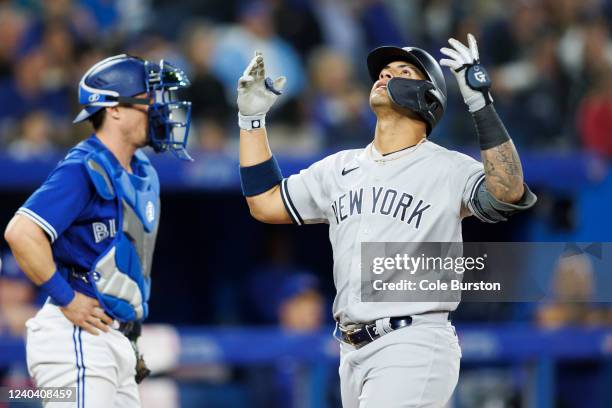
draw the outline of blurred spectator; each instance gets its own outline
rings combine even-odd
[[[16,131],[16,118],[23,117],[29,112],[35,110],[43,110],[52,116],[53,120],[68,120],[70,111],[70,94],[66,88],[54,80],[52,73],[48,70],[49,66],[47,57],[42,49],[37,48],[22,56],[16,61],[14,66],[13,77],[0,81],[0,101],[4,101],[0,113],[0,132],[4,131],[3,137],[6,138],[8,130]]]
[[[258,324],[277,325],[289,335],[302,334],[306,335],[321,329],[329,312],[326,307],[326,302],[320,290],[318,278],[309,271],[303,270],[295,265],[293,252],[293,243],[285,233],[278,229],[269,235],[264,243],[262,252],[266,261],[250,273],[245,286],[245,292],[249,300],[246,305],[251,318],[256,318]],[[247,375],[252,383],[253,395],[253,406],[270,407],[298,407],[301,400],[300,396],[304,391],[304,376],[308,374],[307,368],[289,356],[268,366],[259,366],[253,370],[247,370]]]
[[[18,48],[19,42],[26,25],[26,19],[22,14],[8,4],[0,5],[0,79],[4,78],[11,74],[11,67]]]
[[[421,35],[424,30],[423,26],[424,22],[422,16],[422,10],[423,4],[428,4],[428,1],[422,1],[417,6],[415,1],[409,2],[402,0],[384,0],[389,10],[390,16],[393,20],[397,29],[400,33],[401,37],[405,39],[405,45],[413,44],[422,37]]]
[[[550,149],[557,147],[562,148],[575,143],[563,133],[571,126],[567,117],[568,101],[571,85],[571,79],[562,70],[557,55],[558,38],[551,32],[544,31],[539,34],[522,59],[501,66],[495,71],[494,88],[495,95],[500,97],[500,111],[505,113],[513,139],[521,147]]]
[[[359,12],[361,26],[363,27],[366,40],[366,48],[371,49],[383,45],[404,45],[405,39],[396,25],[396,21],[391,16],[391,10],[387,6],[383,0],[362,0]]]
[[[421,36],[426,43],[434,45],[445,44],[447,40],[453,23],[454,15],[454,8],[451,0],[434,0],[432,1],[421,1],[421,11],[422,19]]]
[[[557,263],[552,284],[552,299],[548,302],[541,305],[537,315],[538,324],[542,327],[553,328],[569,325],[590,325],[603,323],[605,316],[600,309],[594,307],[593,301],[595,292],[595,281],[591,262],[587,255],[581,254],[564,254]]]
[[[593,85],[590,91],[581,103],[578,111],[577,120],[578,131],[581,137],[583,146],[589,150],[597,152],[612,159],[612,68],[608,68],[607,72],[602,74]]]
[[[196,135],[196,137],[191,136],[191,140],[196,140],[197,148],[204,151],[213,152],[224,152],[228,147],[228,139],[226,129],[216,120],[207,118],[193,123],[191,133]]]
[[[265,56],[266,66],[266,75],[273,78],[283,75],[289,79],[283,92],[284,97],[279,99],[277,105],[279,106],[287,102],[292,98],[297,96],[304,86],[304,75],[299,57],[293,47],[278,36],[274,25],[271,6],[262,1],[252,1],[243,6],[239,13],[239,23],[221,30],[212,59],[212,67],[215,74],[221,79],[224,84],[230,100],[235,100],[237,82],[247,64],[253,57],[255,51],[260,51]]]
[[[4,332],[16,336],[25,335],[25,322],[36,314],[37,308],[34,304],[36,294],[34,286],[19,268],[15,260],[10,252],[5,252],[2,257],[2,264],[0,274],[0,333]]]
[[[311,114],[315,124],[319,127],[324,139],[323,147],[332,148],[352,148],[363,147],[373,139],[373,125],[372,116],[366,96],[369,91],[360,87],[354,76],[352,65],[342,54],[323,47],[312,54],[309,66],[310,76],[313,89],[313,93],[310,103]]]
[[[311,2],[308,0],[267,0],[272,8],[273,19],[279,35],[293,46],[300,54],[305,62],[309,53],[322,42],[322,35],[319,23],[313,11]]]
[[[324,299],[318,288],[318,280],[314,275],[306,274],[298,274],[287,278],[281,283],[280,296],[280,300],[278,310],[278,316],[280,327],[288,331],[309,332],[318,330],[322,327],[324,320]]]
[[[229,119],[233,119],[234,107],[230,105],[226,99],[225,89],[222,82],[211,69],[215,44],[217,40],[216,32],[208,23],[197,21],[192,23],[186,30],[182,42],[185,46],[185,55],[189,64],[189,77],[192,85],[186,90],[186,98],[192,102],[192,114],[195,120],[202,120],[215,121],[219,126],[224,126]]]
[[[140,40],[131,43],[127,53],[133,55],[152,61],[158,62],[162,59],[187,72],[188,63],[180,47],[167,38],[153,30],[149,30],[136,37]]]
[[[52,142],[52,134],[54,127],[52,122],[47,114],[43,111],[33,111],[22,120],[20,137],[12,141],[9,145],[7,151],[13,157],[19,160],[24,160],[42,158],[55,152],[55,148]]]
[[[49,85],[55,88],[66,87],[71,87],[71,83],[70,70],[74,60],[74,45],[71,34],[67,27],[59,22],[55,21],[47,24],[42,40],[41,49],[44,50],[46,59],[48,65],[46,69],[46,80]]]
[[[524,52],[537,37],[539,30],[547,23],[540,3],[526,0],[506,3],[509,10],[505,10],[502,18],[497,19],[485,26],[480,44],[480,55],[484,63],[491,66],[508,63],[521,58]]]
[[[70,0],[55,0],[51,1],[44,1],[26,2],[30,8],[32,18],[30,20],[27,28],[21,39],[20,48],[22,52],[26,52],[34,48],[38,48],[43,43],[46,32],[49,26],[60,25],[65,29],[69,31],[71,35],[71,43],[100,42],[101,36],[105,33],[99,31],[100,27],[96,24],[96,20],[87,8],[82,7],[78,1]]]
[[[169,22],[168,26],[173,27],[182,21],[187,10],[190,17],[204,17],[218,23],[232,22],[235,18],[238,5],[245,0],[181,0],[179,8],[175,0],[130,0],[137,2],[147,2],[144,4],[150,4],[160,20],[157,25],[162,25]]]
[[[288,335],[302,334],[306,335],[321,330],[325,321],[325,301],[318,288],[318,280],[314,275],[296,270],[288,265],[284,270],[278,269],[254,275],[260,282],[254,286],[260,289],[267,286],[267,292],[257,294],[260,303],[259,308],[263,308],[276,314],[275,319],[282,330],[286,331]],[[255,385],[254,400],[254,406],[279,407],[298,407],[304,392],[304,377],[309,375],[307,366],[296,361],[289,357],[278,361],[270,367],[259,367],[254,371],[248,371]]]
[[[271,324],[278,324],[290,330],[315,330],[320,327],[324,320],[323,307],[324,300],[319,291],[318,279],[309,271],[295,265],[294,258],[294,244],[284,232],[278,230],[267,235],[261,251],[265,261],[247,276],[250,276],[244,288],[247,300],[245,305],[256,323]],[[304,312],[308,312],[309,316],[304,316]]]
[[[310,108],[305,97],[292,100],[270,114],[270,125],[268,125],[268,137],[270,144],[274,146],[274,150],[281,154],[289,156],[296,156],[315,155],[320,154],[323,144],[321,130],[313,120],[310,114]]]
[[[356,15],[357,11],[355,7],[355,2],[350,0],[315,0],[313,5],[315,13],[321,25],[325,45],[336,51],[344,53],[352,57],[352,62],[363,64],[364,60],[362,58],[365,54],[364,37],[362,28],[359,26]]]
[[[127,9],[129,3],[134,3],[134,1],[125,1],[121,2],[121,7],[116,7],[120,4],[116,1],[100,0],[80,0],[81,6],[95,22],[97,30],[103,33],[110,31],[118,22],[118,19],[121,9]]]
[[[573,79],[572,90],[569,100],[570,108],[572,112],[578,111],[582,98],[591,93],[599,85],[605,85],[604,75],[609,75],[612,65],[612,42],[610,42],[609,29],[605,20],[598,17],[590,17],[574,30],[570,30],[573,34],[573,40],[566,35],[561,55],[570,54],[571,50],[570,46],[574,46],[575,61],[571,64],[566,62]],[[577,123],[571,123],[577,127],[581,125]],[[566,61],[570,59],[566,57]]]

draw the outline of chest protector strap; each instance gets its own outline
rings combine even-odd
[[[85,156],[84,163],[99,196],[106,200],[115,200],[118,210],[118,231],[110,245],[95,261],[88,277],[104,310],[113,318],[123,322],[144,320],[148,314],[148,301],[150,294],[152,256],[157,233],[160,209],[159,194],[159,183],[157,174],[145,155],[138,151],[133,162],[134,174],[129,174],[118,165],[112,165],[117,162],[107,149],[100,149]]]

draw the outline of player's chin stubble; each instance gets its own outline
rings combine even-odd
[[[381,92],[373,91],[370,96],[369,102],[372,110],[376,112],[378,109],[391,106],[391,101],[386,92]]]

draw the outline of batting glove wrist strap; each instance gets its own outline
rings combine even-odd
[[[39,287],[46,292],[54,301],[58,305],[63,307],[69,304],[73,300],[75,296],[75,292],[66,280],[61,274],[56,271],[53,273],[52,277]]]
[[[470,112],[475,112],[492,103],[492,98],[490,94],[491,80],[485,68],[477,60],[474,65],[467,66],[465,70],[465,77],[466,83],[470,88],[476,92],[474,95],[470,95],[465,101],[469,108]]]
[[[241,129],[249,131],[257,129],[264,128],[265,126],[265,120],[266,114],[258,115],[252,115],[248,116],[246,115],[242,115],[239,111],[238,116],[238,124]]]

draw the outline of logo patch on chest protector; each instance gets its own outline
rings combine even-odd
[[[147,222],[152,223],[155,218],[155,209],[153,204],[152,201],[148,201],[146,205],[145,212],[145,214]]]

